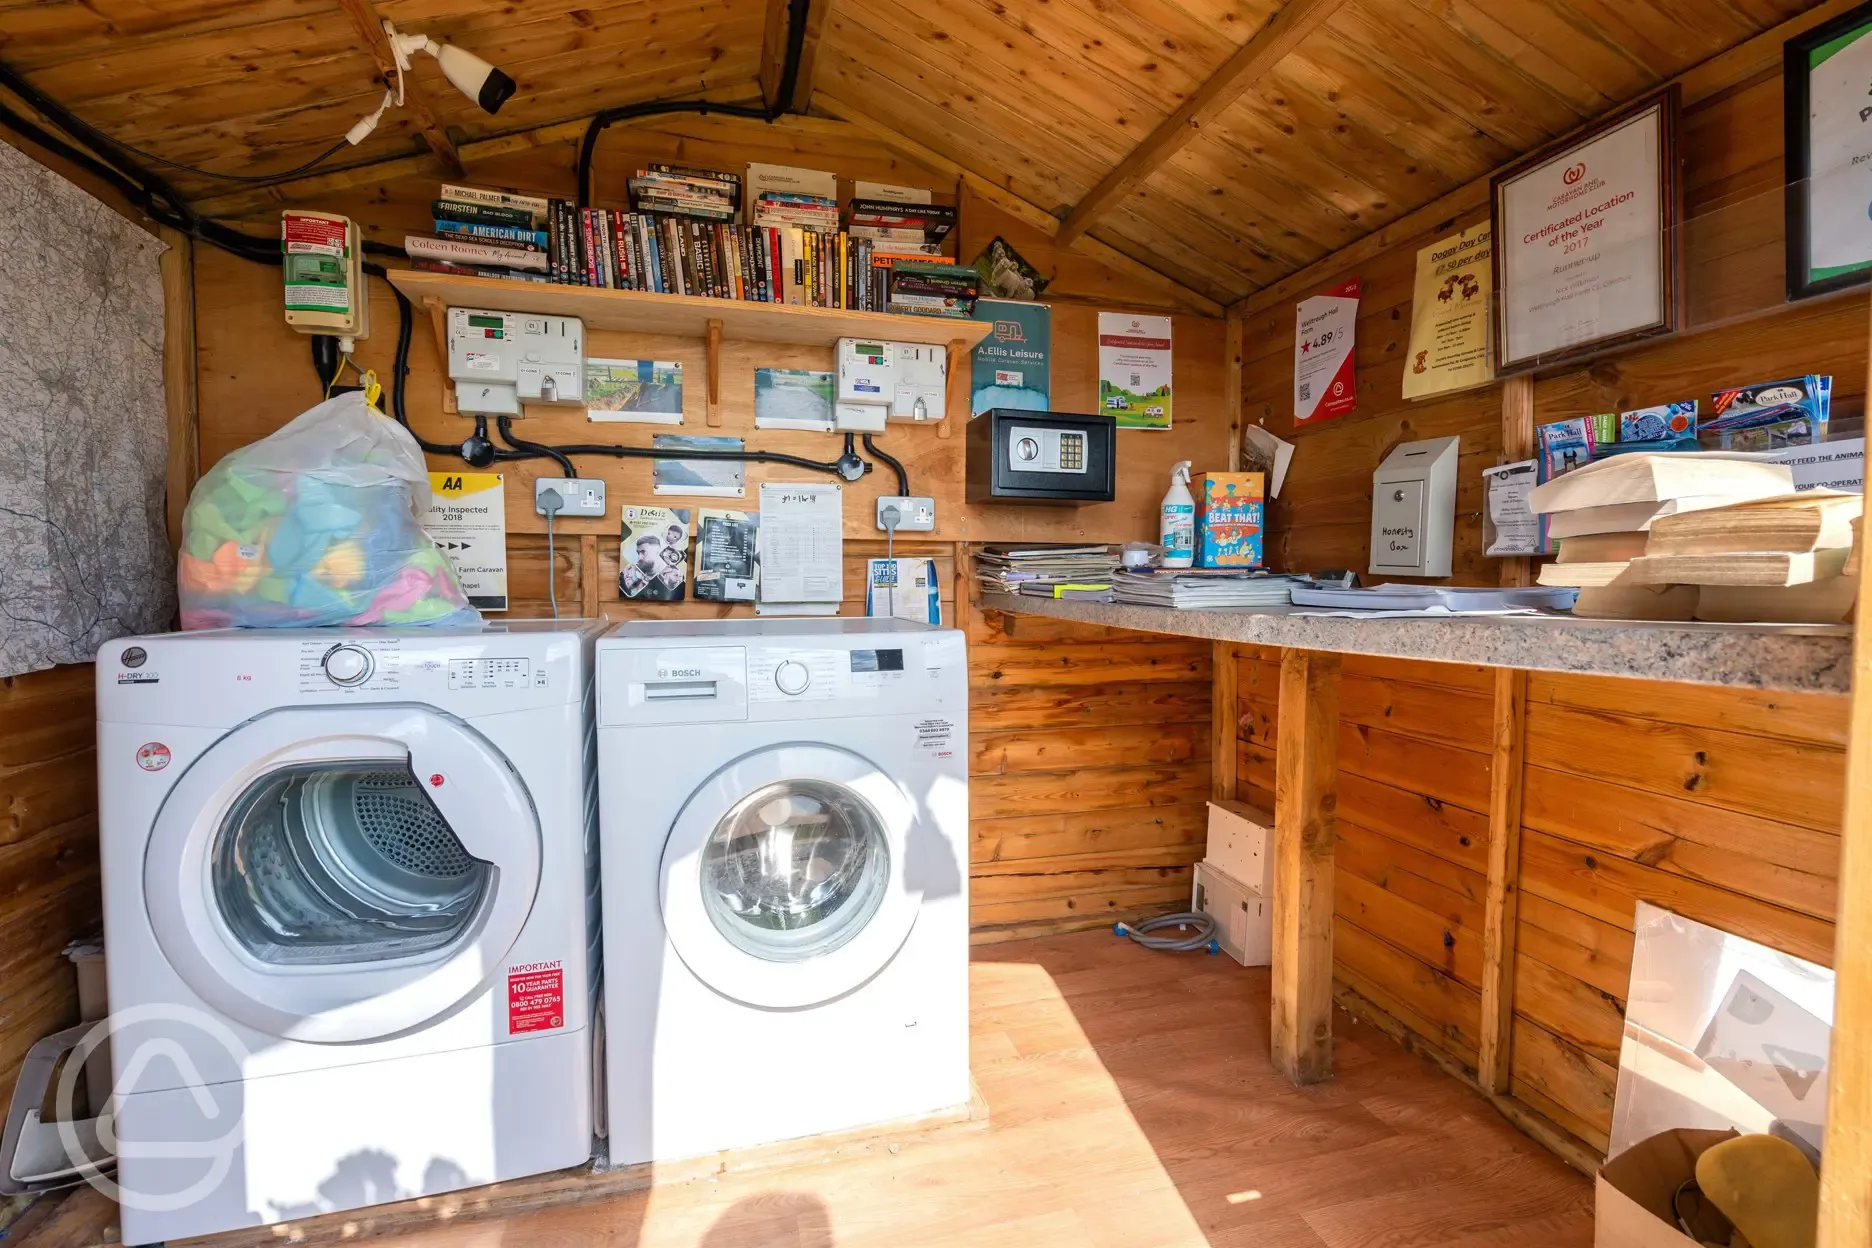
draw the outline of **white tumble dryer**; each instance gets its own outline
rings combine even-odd
[[[576,1165],[589,1158],[593,1134],[590,1020],[596,983],[595,808],[589,709],[592,646],[602,625],[499,624],[472,630],[224,631],[119,639],[97,654],[101,836],[122,1241],[140,1244],[423,1195]]]
[[[966,667],[962,634],[898,620],[836,619],[630,622],[599,640],[597,663],[609,1142],[615,1164],[691,1156],[928,1113],[968,1101]]]

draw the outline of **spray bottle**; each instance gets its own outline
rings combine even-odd
[[[1179,461],[1172,467],[1170,487],[1163,499],[1160,510],[1160,538],[1163,549],[1161,565],[1167,568],[1190,568],[1194,562],[1195,532],[1195,511],[1194,502],[1189,487],[1191,461]]]

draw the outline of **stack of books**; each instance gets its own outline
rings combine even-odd
[[[1559,543],[1559,560],[1540,569],[1539,584],[1580,589],[1574,612],[1583,617],[1652,620],[1697,619],[1702,583],[1761,586],[1774,581],[1784,587],[1803,574],[1799,565],[1780,558],[1754,562],[1752,571],[1697,569],[1679,560],[1651,562],[1652,555],[1678,554],[1668,539],[1654,551],[1650,537],[1661,524],[1667,533],[1700,532],[1711,522],[1697,521],[1700,514],[1794,495],[1788,466],[1720,452],[1629,455],[1597,461],[1535,488],[1529,497],[1532,510],[1548,517],[1549,532]],[[1742,580],[1710,580],[1717,575],[1746,578]]]
[[[980,286],[980,276],[974,269],[941,260],[894,259],[890,264],[887,288],[886,310],[908,314],[966,319],[972,318]]]
[[[548,225],[553,204],[548,199],[487,188],[444,184],[432,207],[434,236],[411,235],[404,238],[404,247],[418,269],[464,275],[538,281],[554,280],[550,275]]]
[[[995,544],[984,547],[975,556],[977,577],[987,592],[1061,598],[1088,598],[1111,601],[1113,575],[1120,560],[1108,545],[1034,545],[1020,546]]]
[[[1290,605],[1294,588],[1309,583],[1305,577],[1232,569],[1124,569],[1114,578],[1114,600],[1120,603],[1199,610],[1238,609]]]
[[[943,243],[956,225],[957,213],[953,206],[854,198],[849,205],[847,220],[848,231],[853,238],[871,242],[879,255],[925,259],[941,256]]]
[[[627,184],[632,207],[637,212],[647,214],[665,214],[716,222],[732,222],[737,214],[741,192],[741,178],[730,173],[660,164],[653,164],[637,171]]]

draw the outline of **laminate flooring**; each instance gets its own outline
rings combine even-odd
[[[1508,1248],[1583,1248],[1591,1242],[1590,1182],[1507,1124],[1484,1100],[1378,1031],[1336,1012],[1335,1080],[1295,1090],[1267,1062],[1267,971],[1245,970],[1223,957],[1149,952],[1104,931],[979,947],[972,966],[973,1073],[988,1110],[987,1127],[910,1138],[898,1146],[809,1164],[658,1185],[628,1195],[374,1238],[370,1248],[996,1248]]]

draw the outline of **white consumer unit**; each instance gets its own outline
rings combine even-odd
[[[403,1199],[578,1165],[590,1157],[593,1128],[590,1023],[596,979],[595,816],[589,708],[593,623],[442,630],[329,629],[204,632],[113,640],[98,652],[100,820],[122,1241],[133,1246]]]
[[[929,1113],[968,1101],[966,664],[962,634],[896,619],[658,621],[626,623],[598,642],[598,722],[605,958],[607,1120],[613,1164],[687,1157]]]
[[[451,307],[447,315],[448,370],[455,387],[458,408],[464,413],[520,416],[523,403],[583,404],[584,351],[582,322],[576,318]]]

